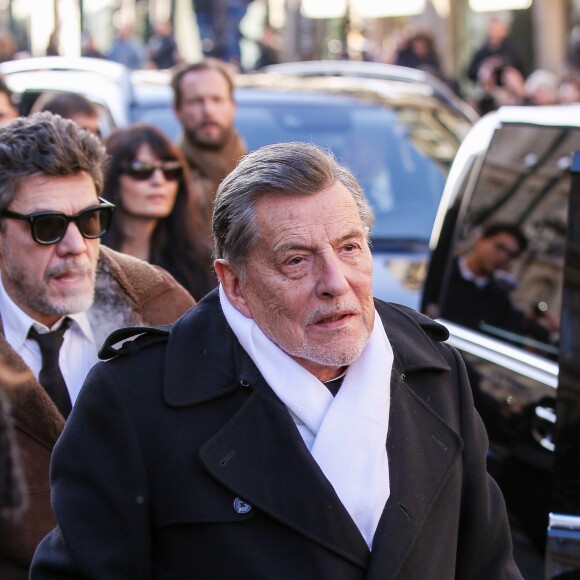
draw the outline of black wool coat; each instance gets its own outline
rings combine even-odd
[[[487,438],[481,421],[474,410],[468,381],[458,353],[440,341],[448,335],[443,327],[413,311],[377,301],[376,305],[393,347],[395,359],[391,377],[392,404],[387,445],[392,490],[370,549],[304,444],[285,406],[268,386],[227,325],[214,290],[169,330],[156,329],[103,354],[114,358],[96,365],[86,382],[54,452],[52,470],[53,503],[59,526],[42,542],[34,557],[31,579],[59,578],[253,580],[504,579],[521,578],[512,558],[510,534],[502,495],[485,470]]]

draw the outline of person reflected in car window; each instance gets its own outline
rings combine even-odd
[[[528,241],[520,228],[513,224],[500,222],[487,225],[475,238],[469,251],[453,260],[449,280],[440,305],[440,317],[474,329],[486,331],[495,334],[494,329],[503,329],[522,337],[530,337],[545,343],[550,342],[550,335],[556,322],[549,319],[541,320],[542,316],[535,308],[525,311],[514,306],[510,297],[510,293],[518,283],[507,271],[510,262],[527,249]]]

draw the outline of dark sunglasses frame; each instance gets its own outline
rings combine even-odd
[[[27,221],[30,225],[31,236],[36,243],[43,245],[50,245],[58,243],[64,238],[70,222],[75,222],[79,231],[84,238],[89,239],[95,239],[103,236],[107,231],[110,225],[115,205],[109,202],[103,198],[99,197],[100,204],[93,206],[87,208],[74,215],[68,215],[62,212],[50,211],[41,211],[26,215],[8,210],[0,210],[0,216],[6,218]],[[49,239],[43,239],[38,234],[38,225],[42,220],[48,218],[54,218],[61,224],[62,230]],[[83,220],[87,215],[95,212],[99,212],[106,217],[101,228],[97,234],[86,232]]]
[[[176,161],[167,161],[155,164],[147,162],[135,161],[120,167],[120,172],[137,181],[144,181],[149,180],[157,169],[161,170],[166,180],[171,181],[179,180],[183,173],[183,166],[179,161],[175,160]]]

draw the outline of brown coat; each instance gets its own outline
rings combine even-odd
[[[0,517],[0,579],[7,580],[28,578],[28,569],[37,544],[56,524],[50,504],[49,467],[53,447],[64,426],[64,419],[25,363],[5,340],[0,320],[0,363],[2,386],[11,407],[17,444],[28,493],[26,511],[17,519],[11,516]],[[172,323],[194,304],[194,300],[166,271],[136,259],[101,246],[94,304],[88,314],[97,342],[101,343],[111,331],[122,326],[161,325]]]

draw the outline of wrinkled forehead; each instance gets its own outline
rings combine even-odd
[[[357,232],[365,234],[366,230],[361,220],[358,208],[352,195],[341,182],[336,183],[318,192],[306,195],[288,194],[264,194],[255,201],[254,208],[256,223],[260,237],[270,243],[281,238],[297,239],[301,237],[321,241],[335,239]]]

